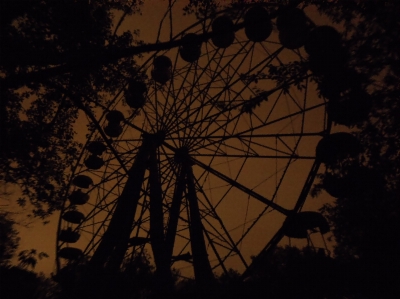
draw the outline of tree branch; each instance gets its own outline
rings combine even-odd
[[[143,53],[160,51],[182,46],[182,39],[165,42],[152,44],[147,44],[139,46],[131,47],[124,49],[116,49],[112,47],[107,48],[103,53],[99,53],[99,55],[91,55],[86,52],[77,53],[76,61],[88,61],[90,68],[95,68],[115,62],[125,57],[129,57]],[[69,73],[80,70],[82,67],[80,63],[66,63],[61,65],[45,69],[22,74],[11,75],[5,78],[0,79],[0,84],[6,88],[17,88],[33,81],[41,82],[52,77],[59,76],[66,73]],[[213,32],[200,34],[200,38],[205,42],[213,36]],[[240,23],[235,26],[234,30],[236,31],[244,27],[244,23]]]

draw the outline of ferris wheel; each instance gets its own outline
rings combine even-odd
[[[179,270],[182,276],[196,278],[200,283],[212,280],[214,273],[228,272],[229,267],[244,272],[251,267],[253,257],[278,243],[284,234],[282,230],[290,217],[300,211],[307,197],[320,163],[315,150],[319,141],[330,132],[325,98],[318,97],[311,72],[307,66],[307,54],[303,47],[306,34],[314,26],[303,11],[297,8],[282,10],[272,5],[267,6],[257,5],[217,12],[196,22],[170,40],[180,42],[178,47],[152,53],[142,64],[137,74],[128,80],[125,89],[111,101],[109,106],[98,107],[97,117],[91,119],[94,132],[89,137],[71,178],[70,186],[59,222],[57,245],[57,262],[59,271],[73,261],[117,270],[125,260],[147,254],[154,260],[157,270],[167,272],[173,267]]]

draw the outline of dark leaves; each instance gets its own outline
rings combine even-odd
[[[112,31],[112,9],[122,9],[128,14],[136,12],[141,1],[128,1],[124,4],[117,1],[34,1],[27,7],[18,8],[11,5],[8,11],[13,12],[1,28],[2,43],[1,50],[0,72],[2,79],[0,115],[0,171],[6,182],[20,184],[24,196],[17,201],[24,206],[28,200],[33,206],[35,216],[44,217],[62,206],[68,172],[77,159],[81,146],[75,139],[74,125],[79,115],[79,108],[83,105],[93,107],[105,103],[103,93],[115,94],[124,87],[126,80],[137,71],[133,56],[115,60],[115,53],[139,43],[129,31],[116,36]],[[53,191],[45,188],[50,184],[54,186]],[[70,98],[80,99],[74,101]]]
[[[307,67],[304,62],[300,61],[294,61],[296,62],[291,62],[284,65],[279,66],[269,65],[269,74],[268,78],[275,81],[277,86],[282,86],[287,89],[289,88],[289,85],[294,85],[301,91],[304,87],[304,81],[307,75]]]
[[[19,244],[20,239],[17,232],[14,227],[14,221],[10,218],[8,214],[1,212],[0,215],[0,266],[7,265],[14,254]]]

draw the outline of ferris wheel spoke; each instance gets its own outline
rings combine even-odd
[[[265,204],[285,215],[289,214],[290,211],[286,209],[257,193],[239,183],[235,181],[218,171],[208,166],[197,160],[192,158],[192,161],[197,165],[210,173],[211,173],[223,180],[229,184],[244,192]]]
[[[200,136],[204,134],[205,130],[209,128],[212,124],[217,124],[218,122],[216,121],[218,118],[222,113],[220,112],[210,116],[204,118],[202,123],[208,123],[209,125],[202,131],[197,134],[200,135]],[[266,125],[270,125],[278,121],[281,121],[294,116],[303,114],[305,112],[302,110],[299,111],[288,115],[277,119],[278,120],[271,121],[266,123],[260,119],[261,124],[264,123]],[[241,113],[239,113],[232,117],[226,120],[224,128],[231,122],[241,117]],[[214,134],[219,130],[218,126],[216,130],[215,128],[214,131],[208,132],[206,133]],[[269,94],[273,94],[272,93],[277,91],[279,89],[274,89],[269,92]],[[255,129],[252,127],[248,130],[252,131]],[[257,128],[262,128],[262,125],[256,127]],[[240,104],[236,106],[241,106],[244,104]]]
[[[236,245],[240,244],[247,234],[250,233],[251,229],[256,225],[265,214],[268,210],[271,207],[267,206],[262,210],[262,211],[256,218],[252,220],[246,231],[246,232],[243,233],[241,238],[237,241]],[[283,171],[283,175],[282,175],[280,180],[276,187],[275,191],[272,197],[272,199],[275,199],[278,191],[283,180],[285,174],[288,169],[290,164],[291,164],[291,159],[282,170]],[[311,173],[315,172],[315,162],[314,164],[314,170],[311,170],[310,174]],[[297,208],[293,209],[296,210],[296,209]]]
[[[219,121],[213,120],[207,120],[202,123],[208,123],[208,124],[202,131],[198,132],[198,136],[212,136],[212,134],[218,131],[222,131],[223,132],[225,136],[231,134],[226,130],[228,130],[228,126],[227,125],[234,122],[234,121],[238,122],[240,118],[240,117],[239,113],[237,115],[225,121],[221,121],[221,125]],[[195,146],[200,144],[200,142],[203,143],[201,138],[196,139],[198,140],[192,140],[191,147],[195,150],[199,149]],[[210,127],[212,126],[216,127],[214,128],[208,132],[206,131],[212,128]]]
[[[204,233],[208,241],[208,242],[212,248],[213,251],[217,258],[219,262],[219,264],[213,267],[212,266],[212,270],[218,266],[221,266],[225,274],[227,274],[229,273],[222,260],[219,253],[211,239],[207,231],[205,230],[204,229]]]
[[[227,236],[228,240],[224,239],[226,243],[230,245],[234,252],[236,252],[239,256],[242,262],[245,266],[247,269],[247,264],[244,258],[237,247],[237,246],[223,222],[221,218],[218,214],[215,207],[214,207],[198,181],[198,179],[196,182],[198,186],[199,191],[205,199],[209,208],[212,212],[213,218],[216,219],[218,223],[221,227],[223,231],[223,233]],[[213,242],[211,238],[207,235],[207,237],[210,243],[213,244]],[[204,217],[202,218],[210,224],[207,220],[208,219]],[[220,265],[223,265],[218,254],[218,259],[222,264]],[[214,231],[219,231],[213,226]],[[216,251],[214,246],[212,244],[214,251]],[[220,236],[223,237],[223,235],[219,233]]]
[[[197,65],[195,64],[190,64],[188,69],[184,73],[183,75],[177,74],[177,76],[181,77],[182,82],[177,90],[174,88],[168,96],[168,99],[170,96],[173,102],[174,102],[172,106],[174,108],[170,110],[172,111],[172,113],[168,115],[166,120],[165,123],[166,128],[170,129],[171,126],[174,126],[174,121],[179,118],[179,112],[182,107],[185,103],[186,95],[183,96],[184,100],[180,101],[180,103],[176,103],[176,99],[180,98],[181,94],[185,91],[185,84],[188,80],[189,75],[193,67],[194,69],[195,67],[195,74],[197,69]],[[175,79],[170,83],[174,86],[175,82]]]
[[[160,175],[161,181],[162,179],[161,183],[164,189],[163,194],[162,192],[163,197],[165,200],[170,199],[172,198],[170,194],[168,194],[174,187],[177,183],[176,179],[171,179],[177,175],[176,168],[172,165],[164,165],[165,171],[159,170],[162,171]]]
[[[198,108],[202,108],[208,105],[212,105],[216,102],[215,99],[216,97],[220,97],[223,92],[230,88],[235,84],[239,82],[241,80],[240,76],[237,80],[233,80],[233,76],[230,80],[231,84],[227,83],[217,95],[210,100],[206,102],[201,104],[202,105]],[[255,70],[264,64],[268,64],[275,56],[279,54],[280,50],[278,50],[270,56],[264,59],[250,70],[247,72],[249,73]],[[220,76],[220,75],[229,64],[233,61],[236,56],[234,56],[217,74],[212,77],[210,83],[208,83],[206,88],[212,85],[211,84],[212,80],[215,80],[215,77]],[[191,118],[193,116],[193,112],[187,116],[187,118]],[[206,117],[201,120],[198,121],[201,122],[208,119],[207,115]],[[200,95],[199,95],[193,99],[197,100]],[[240,64],[244,63],[244,58],[243,60]],[[200,112],[200,109],[196,110]],[[244,49],[244,47],[240,50]]]
[[[271,146],[266,145],[255,141],[256,138],[251,138],[247,140],[246,139],[248,146],[249,149],[254,145],[262,149],[266,149],[264,150],[275,152],[276,154],[276,157],[280,158],[287,157],[295,156],[297,159],[298,155],[296,154],[295,154],[294,150],[288,146],[284,143],[286,147],[290,152],[286,152],[282,150],[277,149],[276,147],[274,148]],[[252,149],[254,151],[253,155],[250,156],[252,157],[257,157],[260,155],[253,149]],[[277,156],[279,154],[283,154],[283,156]],[[240,137],[241,141],[245,141],[241,138]]]
[[[145,204],[144,205],[145,199],[143,199],[143,204],[141,205],[141,209],[139,215],[140,216],[135,217],[135,220],[132,227],[132,232],[131,236],[136,237],[142,237],[143,235],[142,231],[143,232],[145,233],[145,237],[148,238],[149,236],[149,230],[145,228],[143,224],[148,222],[149,221],[148,216],[148,206],[149,205]],[[135,246],[137,245],[132,245]]]
[[[103,222],[98,226],[96,231],[92,233],[94,237],[93,237],[84,249],[83,252],[93,252],[94,248],[97,247],[98,243],[100,242],[100,238],[95,238],[103,235],[104,231],[106,231],[108,227],[109,219],[111,219],[112,214],[113,210],[111,210],[106,217],[105,217]],[[93,228],[95,227],[95,223],[92,223]]]
[[[213,269],[217,268],[218,266],[225,267],[224,264],[226,260],[234,255],[238,255],[241,261],[245,267],[246,269],[248,266],[248,264],[237,247],[240,243],[244,237],[243,235],[239,241],[235,242],[233,241],[228,231],[225,233],[231,241],[232,243],[226,241],[221,234],[216,235],[208,230],[204,230],[207,237],[209,244],[211,245],[214,252],[217,257],[219,264],[215,265]],[[218,250],[215,246],[215,245],[219,246],[219,247],[224,249],[226,252],[222,258],[221,257]],[[223,242],[223,243],[221,243],[214,240],[217,239]],[[215,238],[210,238],[210,234],[214,237]],[[216,232],[218,231],[213,227]],[[207,224],[211,225],[209,222]],[[224,243],[227,244],[228,245],[224,245]]]
[[[275,155],[259,155],[239,154],[213,154],[215,155],[209,154],[192,154],[193,157],[211,157],[215,156],[215,157],[236,158],[244,158],[269,159],[286,159],[307,160],[314,160],[316,156],[300,156],[296,154],[296,155],[279,156]]]
[[[228,156],[232,155],[241,156],[247,156],[249,155],[250,147],[248,147],[245,150],[242,146],[240,149],[239,145],[231,145],[227,143],[224,141],[220,142],[220,143],[209,146],[207,144],[193,148],[195,155],[199,156],[204,155],[206,156],[214,152],[216,156]],[[239,140],[241,145],[243,145],[242,141],[239,137],[238,140]],[[221,149],[222,146],[224,146],[224,150]],[[201,154],[200,155],[200,151],[205,152]],[[253,153],[254,156],[257,153]],[[228,152],[228,150],[232,150]]]
[[[186,71],[185,79],[183,80],[181,85],[174,99],[179,97],[181,92],[184,90],[184,85],[185,83],[189,83],[189,88],[189,89],[186,94],[193,94],[193,91],[198,84],[200,84],[200,80],[204,74],[207,70],[210,64],[212,63],[213,59],[210,59],[207,64],[201,71],[199,75],[195,76],[194,75],[191,83],[187,79],[189,75],[189,70],[187,73]],[[178,111],[182,109],[182,105],[186,106],[184,110],[185,112],[187,107],[191,107],[191,103],[192,105],[197,99],[197,97],[193,99],[190,101],[186,102],[187,97],[185,95],[185,100],[180,103],[176,110]],[[201,89],[203,92],[207,92],[211,85],[212,84],[208,83]],[[196,71],[198,66],[196,63],[195,65]],[[218,52],[215,52],[213,58],[214,58],[217,53]],[[174,121],[175,120],[171,119],[171,124],[173,120]],[[198,72],[194,72],[195,75]],[[180,118],[175,118],[178,119]]]
[[[296,112],[289,115],[283,116],[274,120],[272,120],[263,124],[261,124],[255,127],[247,129],[235,134],[231,135],[226,135],[222,138],[220,140],[216,140],[208,144],[209,145],[210,145],[224,141],[233,138],[237,138],[237,137],[242,135],[243,134],[248,134],[253,132],[257,132],[257,130],[261,130],[263,128],[277,123],[282,121],[286,119],[289,119],[296,116],[301,115],[306,112],[323,107],[326,105],[324,104],[317,104],[317,105],[306,108],[305,110]]]
[[[267,122],[269,118],[269,117],[264,121],[260,120],[261,124],[258,126],[253,127],[252,125],[250,128],[247,132],[252,131],[256,130],[254,129],[262,128],[263,124],[265,125],[269,125],[279,121],[281,121],[296,115],[306,112],[303,110],[298,111],[298,112],[287,115],[284,116],[273,121]],[[280,90],[279,88],[274,88],[267,92],[269,96],[276,92]],[[236,109],[242,108],[245,103],[245,101],[234,106],[233,108]],[[227,124],[228,124],[234,120],[234,118],[231,118],[227,120]],[[235,117],[235,118],[240,117],[240,116],[245,113],[241,112],[243,113],[238,113]],[[276,104],[276,102],[270,111],[270,116]],[[207,118],[206,117],[205,121],[212,121]],[[214,131],[210,133],[216,133],[216,131]],[[213,118],[216,115],[212,115]]]

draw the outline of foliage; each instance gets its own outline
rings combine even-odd
[[[83,262],[71,262],[59,272],[54,278],[61,285],[64,295],[70,298],[127,298],[125,299],[146,297],[154,287],[154,268],[150,262],[149,254],[135,255],[125,259],[121,268],[119,271],[101,268],[92,268],[91,265]]]
[[[2,298],[15,299],[49,299],[62,298],[60,289],[52,280],[45,278],[42,274],[38,274],[15,266],[0,266],[0,293]]]
[[[184,12],[184,14],[192,14],[194,13],[198,19],[200,19],[210,15],[215,14],[217,10],[221,7],[220,3],[217,2],[212,0],[190,0],[188,4],[183,8]]]
[[[60,199],[64,193],[68,177],[66,173],[78,156],[81,146],[75,139],[74,124],[80,114],[79,109],[89,111],[97,105],[106,103],[109,99],[103,96],[104,92],[113,95],[123,87],[126,79],[135,74],[135,63],[132,57],[109,61],[105,55],[138,43],[130,31],[117,35],[112,31],[113,11],[118,9],[130,14],[137,12],[140,2],[100,1],[74,1],[7,1],[2,8],[0,78],[1,82],[0,127],[0,176],[5,182],[20,184],[24,197],[19,201],[22,205],[29,200],[34,206],[34,212],[36,216],[44,217],[62,205]]]
[[[307,247],[302,249],[286,246],[288,247],[278,247],[269,255],[262,257],[255,266],[251,276],[243,280],[239,273],[231,269],[217,277],[215,285],[207,292],[197,289],[194,280],[186,280],[179,283],[176,298],[230,298],[234,299],[249,298],[272,298],[281,299],[296,298],[305,299],[312,298],[316,299],[321,298],[345,298],[345,296],[354,294],[355,290],[350,287],[347,282],[348,276],[342,274],[343,266],[337,261],[327,255],[325,251]]]
[[[273,253],[260,259],[254,272],[235,292],[236,296],[230,298],[275,298],[279,299],[294,298],[322,298],[398,298],[398,287],[395,281],[399,274],[398,265],[381,264],[381,260],[369,261],[353,258],[345,259],[329,257],[324,250],[318,250],[308,247],[302,248],[288,247],[277,247]]]
[[[14,255],[18,247],[19,241],[18,233],[14,228],[14,222],[7,213],[1,212],[0,215],[0,293],[2,298],[19,299],[34,298],[36,299],[55,298],[59,296],[60,290],[54,282],[44,277],[44,275],[35,273],[27,270],[29,267],[34,268],[37,262],[37,258],[41,259],[48,256],[42,252],[37,255],[36,249],[20,251],[18,259],[20,262],[18,266],[11,266],[11,259]]]
[[[0,212],[0,266],[9,264],[10,260],[13,256],[18,247],[20,238],[18,236],[18,232],[14,228],[14,222],[10,219],[8,214],[4,212]]]
[[[47,253],[43,252],[40,252],[39,255],[35,249],[31,249],[29,250],[25,250],[21,251],[18,255],[19,267],[23,269],[27,269],[31,266],[32,270],[34,269],[37,263],[38,259],[41,260],[48,257]]]
[[[347,46],[349,47],[354,66],[370,75],[377,75],[384,69],[388,67],[394,72],[398,74],[399,68],[399,45],[396,41],[398,37],[398,33],[395,29],[399,24],[398,16],[399,10],[399,2],[393,0],[369,1],[353,0],[349,1],[343,0],[337,0],[333,1],[311,1],[317,6],[320,11],[330,17],[333,22],[343,24],[347,38]]]
[[[337,1],[326,2],[314,1],[319,10],[344,27],[345,46],[349,50],[348,69],[358,76],[357,80],[371,100],[372,104],[368,117],[365,121],[357,123],[353,130],[359,141],[362,149],[358,157],[352,160],[329,166],[326,173],[320,175],[321,180],[314,191],[319,191],[324,188],[324,178],[330,174],[348,184],[341,188],[341,194],[333,203],[325,205],[322,210],[331,223],[336,242],[335,251],[337,258],[346,264],[345,272],[358,276],[359,281],[354,281],[354,285],[360,286],[359,294],[353,297],[361,296],[365,298],[396,298],[400,292],[393,278],[399,276],[400,224],[400,124],[398,116],[400,112],[400,97],[399,46],[396,41],[400,38],[398,30],[400,5],[398,1]]]
[[[273,253],[260,260],[255,271],[245,284],[246,292],[248,292],[256,298],[261,298],[267,294],[272,298],[340,298],[339,296],[344,294],[345,291],[336,287],[339,282],[338,270],[333,259],[327,255],[324,251],[308,247],[302,249],[286,246],[288,247],[277,247]]]
[[[338,242],[337,253],[346,251],[351,255],[362,256],[385,244],[387,248],[395,245],[390,241],[398,238],[398,223],[400,212],[398,201],[400,197],[400,123],[398,117],[400,113],[400,95],[399,88],[400,84],[398,68],[399,60],[399,46],[396,41],[400,36],[399,32],[395,29],[398,25],[398,13],[400,9],[399,1],[342,1],[338,0],[329,2],[316,2],[317,7],[335,22],[343,24],[345,31],[345,43],[350,52],[348,68],[353,70],[362,75],[357,79],[371,98],[373,103],[368,118],[363,122],[358,123],[354,131],[361,144],[362,150],[359,157],[355,160],[328,168],[328,171],[342,177],[353,169],[367,169],[370,175],[366,176],[358,175],[352,194],[336,200],[335,205],[327,205],[324,209],[335,228],[335,236]],[[357,184],[363,187],[356,190]]]

